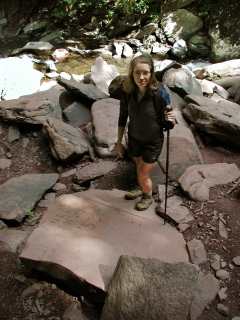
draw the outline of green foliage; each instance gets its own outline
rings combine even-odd
[[[32,211],[29,211],[27,215],[29,216],[27,217],[34,217],[35,215],[36,214]]]

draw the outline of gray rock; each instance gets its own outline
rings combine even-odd
[[[220,256],[217,254],[216,253],[213,257],[212,261],[213,260],[213,262],[211,264],[211,266],[215,271],[219,270],[221,266],[220,263]]]
[[[221,163],[215,163],[217,164],[198,165],[194,165],[186,170],[178,180],[181,187],[190,199],[198,201],[205,201],[209,200],[209,188],[218,185],[226,184],[235,180],[239,177],[240,171],[235,164]]]
[[[8,130],[8,142],[12,142],[19,139],[20,137],[20,132],[18,128],[19,127],[14,126],[10,126]]]
[[[74,102],[66,108],[65,108],[63,112],[66,117],[68,121],[68,124],[74,127],[78,127],[91,121],[91,111],[89,107],[85,104],[78,101],[76,101]]]
[[[117,168],[118,165],[117,162],[111,161],[101,161],[97,163],[91,163],[83,168],[77,170],[77,171],[74,177],[75,182],[76,182],[81,185],[83,183],[88,183],[101,177],[108,173]]]
[[[229,144],[239,148],[240,146],[240,120],[240,105],[224,100],[218,103],[211,100],[207,98],[202,97],[202,98],[192,96],[188,96],[185,100],[189,103],[183,110],[183,115],[192,122],[199,128],[207,132],[217,138]]]
[[[229,313],[229,308],[224,305],[220,303],[217,305],[217,311],[221,314],[225,316],[227,316]]]
[[[206,275],[202,272],[200,272],[199,275],[195,290],[193,299],[190,310],[190,314],[191,320],[197,320],[209,303],[214,300],[219,290],[220,286],[219,281],[210,273],[206,274]]]
[[[3,119],[5,121],[10,121],[14,123],[43,124],[47,118],[52,117],[59,118],[57,119],[62,119],[61,115],[62,113],[61,109],[59,105],[47,100],[38,100],[24,99],[20,98],[22,99],[0,101],[0,119]]]
[[[220,302],[223,301],[227,300],[227,296],[226,291],[227,291],[227,287],[224,287],[220,289],[218,293],[218,297]]]
[[[94,103],[91,109],[93,121],[93,125],[94,131],[93,129],[94,141],[94,148],[97,155],[102,158],[111,157],[116,157],[115,145],[117,141],[117,134],[118,118],[120,106],[120,101],[112,98],[103,99]]]
[[[0,187],[0,205],[1,209],[0,216],[3,219],[10,221],[21,222],[28,212],[32,210],[38,201],[42,198],[43,194],[53,186],[56,182],[59,176],[60,175],[53,173],[55,174],[27,174],[19,177],[13,178],[4,183]]]
[[[49,140],[49,142],[52,154],[55,158],[59,160],[66,161],[73,160],[79,158],[84,154],[88,152],[90,148],[90,141],[82,131],[73,127],[72,126],[61,121],[53,118],[48,118],[44,123],[42,129],[44,133]]]
[[[138,320],[161,319],[182,320],[187,319],[198,275],[199,270],[195,265],[184,263],[178,263],[172,264],[154,259],[146,259],[125,255],[120,257],[116,268],[108,291],[108,295],[101,315],[101,320],[114,320],[125,319]]]
[[[108,98],[108,95],[102,91],[92,84],[87,84],[78,82],[71,80],[67,80],[61,79],[57,81],[63,87],[70,92],[71,92],[83,99],[83,102],[87,102],[92,103],[98,100]]]
[[[226,280],[230,278],[230,275],[228,271],[221,269],[216,272],[216,277],[222,280]]]
[[[78,302],[72,302],[72,303],[65,311],[63,315],[63,320],[84,320],[86,319],[83,315],[81,308],[81,304]]]
[[[169,160],[170,158],[169,165],[169,176],[172,181],[177,181],[186,170],[190,167],[194,165],[199,165],[203,164],[202,157],[198,147],[191,130],[181,125],[177,124],[170,132],[170,151]],[[167,152],[166,150],[167,146],[166,139],[165,139],[161,153],[159,159],[162,168],[166,172],[166,160]]]
[[[214,81],[222,78],[226,78],[240,76],[240,59],[232,59],[234,60],[230,60],[222,62],[216,63],[206,66],[198,70],[196,74],[199,79],[208,79],[212,81]],[[216,82],[216,83],[220,84],[217,82]]]
[[[27,95],[22,96],[20,97],[24,99],[43,100],[48,100],[56,104],[58,104],[60,95],[64,89],[59,85],[57,84],[52,86],[46,90],[39,91],[35,93]]]
[[[190,213],[190,212],[187,207],[183,206],[182,198],[178,196],[173,196],[167,199],[167,208],[166,217],[165,214],[165,200],[159,205],[156,207],[157,214],[176,225],[189,222],[190,221],[194,220],[194,218]]]
[[[227,239],[228,239],[228,232],[226,227],[224,223],[220,220],[219,221],[219,235],[224,238]]]
[[[43,31],[48,25],[49,23],[46,19],[44,22],[44,20],[40,22],[39,21],[35,21],[28,24],[26,26],[23,30],[25,34],[32,34],[32,33],[37,31],[38,32]],[[42,43],[41,46],[39,46],[40,49],[38,50],[43,50],[42,47]],[[49,46],[51,45],[49,44],[48,44]]]
[[[17,253],[18,248],[24,243],[26,242],[28,237],[29,237],[29,232],[25,231],[7,228],[3,228],[5,229],[0,230],[0,243],[1,243],[0,247],[0,251],[5,251],[15,253]]]
[[[177,41],[181,39],[183,39],[187,40],[197,32],[203,27],[203,23],[201,19],[192,13],[188,11],[185,9],[179,9],[177,10],[164,15],[162,21],[161,19],[161,24],[163,28],[165,34],[167,38],[171,43],[175,43]]]
[[[99,57],[95,59],[94,63],[91,68],[91,79],[96,87],[106,94],[109,95],[108,88],[111,82],[115,77],[119,75],[119,73],[117,67],[113,65],[108,65],[106,61],[100,56]]]
[[[3,170],[10,167],[12,162],[11,160],[7,159],[0,159],[0,170]]]
[[[163,77],[163,84],[166,84],[169,88],[177,93],[182,97],[192,94],[193,95],[202,96],[201,84],[200,83],[189,69],[185,68],[173,69],[173,68],[166,71]]]
[[[50,50],[53,48],[53,44],[52,46],[49,42],[41,41],[37,41],[35,42],[28,42],[23,48],[24,51],[29,50],[37,50],[41,51]]]
[[[156,214],[154,205],[143,212],[139,212],[134,209],[134,201],[125,200],[124,196],[125,192],[118,190],[98,190],[92,189],[87,191],[63,195],[55,199],[38,225],[31,234],[25,247],[21,254],[20,258],[24,263],[60,280],[65,283],[78,293],[95,302],[103,302],[105,298],[107,289],[120,255],[133,255],[145,258],[153,258],[169,262],[190,262],[183,236],[169,224],[164,225],[162,220]],[[46,230],[52,231],[46,234]],[[76,261],[82,262],[76,265]]]
[[[202,243],[201,240],[197,240],[195,237],[193,240],[187,242],[187,247],[190,257],[191,262],[197,265],[198,265],[203,262],[206,262],[207,260],[206,252]]]
[[[237,256],[233,258],[233,261],[235,265],[240,266],[240,256]]]

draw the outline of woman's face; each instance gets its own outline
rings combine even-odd
[[[151,76],[150,65],[141,62],[136,64],[133,70],[133,77],[135,82],[139,89],[140,90],[142,90],[147,87],[150,81]]]

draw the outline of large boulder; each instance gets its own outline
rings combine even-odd
[[[240,171],[235,164],[219,163],[214,164],[196,165],[188,168],[182,175],[178,180],[181,187],[188,197],[193,200],[198,201],[205,201],[209,200],[209,188],[218,185],[226,184],[235,180],[240,177]]]
[[[197,16],[190,12],[185,9],[179,9],[179,10],[171,12],[165,15],[161,21],[161,24],[163,28],[165,34],[169,42],[174,43],[179,40],[182,39],[186,41],[203,27],[203,21]]]
[[[208,133],[212,135],[218,139],[230,145],[240,148],[240,105],[230,102],[223,100],[218,103],[207,98],[201,97],[191,96],[186,97],[187,102],[191,102],[183,109],[183,115],[192,122],[199,128]]]
[[[21,222],[35,206],[36,204],[42,197],[47,190],[51,189],[58,179],[59,175],[55,173],[51,174],[28,174],[8,180],[7,182],[0,185],[0,218],[8,221],[15,222]]]
[[[192,94],[202,96],[201,84],[200,83],[189,69],[185,68],[178,68],[180,69],[171,68],[165,72],[162,80],[163,84],[167,85],[171,90],[177,93],[182,97],[186,95]]]
[[[107,320],[130,319],[134,320],[141,319],[141,320],[158,319],[184,320],[188,319],[188,315],[194,293],[196,282],[197,283],[199,268],[189,263],[179,263],[171,264],[155,259],[144,259],[132,256],[121,256],[119,260],[116,268],[108,291],[108,295],[101,315],[101,320]]]
[[[203,164],[202,157],[196,142],[192,133],[190,129],[189,129],[184,126],[177,124],[170,132],[170,151],[169,160],[170,158],[169,165],[169,176],[172,181],[177,181],[180,176],[185,172],[187,168],[195,164]],[[165,172],[166,170],[167,141],[165,139],[160,157],[159,158],[161,166]]]
[[[94,103],[91,109],[93,121],[93,132],[94,148],[97,155],[102,158],[111,157],[116,157],[115,145],[117,141],[117,136],[118,118],[120,106],[120,101],[112,98],[107,99],[103,99]]]
[[[91,79],[95,86],[106,94],[109,95],[108,88],[111,82],[115,77],[119,75],[119,73],[117,67],[113,65],[108,65],[106,61],[105,62],[101,56],[99,56],[95,61],[91,68]]]
[[[62,120],[62,111],[59,104],[53,102],[48,100],[41,100],[27,99],[22,98],[10,100],[0,101],[0,119],[6,121],[10,121],[14,123],[42,124],[46,121],[46,119],[51,117],[56,119]]]
[[[77,129],[70,125],[56,119],[48,118],[44,123],[42,129],[44,133],[49,140],[50,147],[53,155],[57,160],[68,161],[73,160],[79,158],[84,154],[90,151],[91,146],[90,141],[83,132],[79,129]]]

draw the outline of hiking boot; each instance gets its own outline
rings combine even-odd
[[[142,195],[142,189],[140,184],[137,184],[133,189],[125,194],[125,199],[128,200],[133,200]]]
[[[148,209],[151,204],[152,204],[153,200],[153,199],[152,195],[148,195],[143,193],[141,199],[137,205],[136,206],[136,210],[141,211]]]

